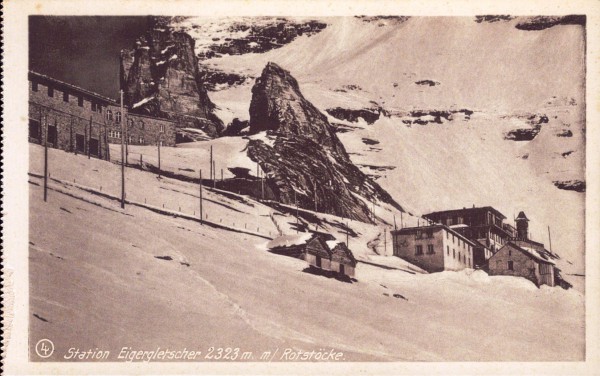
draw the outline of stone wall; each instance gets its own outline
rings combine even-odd
[[[60,89],[51,85],[29,81],[29,126],[30,130],[29,141],[42,144],[44,139],[49,138],[48,146],[71,152],[77,152],[104,159],[109,159],[109,153],[107,141],[107,128],[110,124],[106,122],[102,113],[103,108],[111,108],[110,104],[94,102],[94,111],[92,107],[92,99],[65,89]]]
[[[117,103],[87,91],[45,76],[30,73],[29,80],[29,142],[43,144],[43,140],[48,138],[50,147],[61,149],[70,152],[85,154],[99,158],[110,160],[108,143],[120,143],[122,126],[121,122],[125,120],[129,124],[128,131],[128,139],[130,144],[137,145],[156,145],[160,137],[163,146],[176,146],[176,125],[173,121],[135,114],[128,114],[126,107],[121,114],[121,108]]]
[[[530,256],[511,244],[508,244],[503,247],[493,256],[489,260],[489,275],[501,275],[523,277],[530,280],[538,286],[543,283],[540,273],[540,263],[536,261]],[[550,266],[552,277],[546,283],[553,287],[553,266]],[[513,270],[509,270],[508,263],[511,260],[513,264]]]
[[[133,145],[155,145],[162,140],[162,146],[175,146],[176,142],[176,123],[170,120],[151,117],[132,113],[126,114],[126,121],[128,125],[127,130],[127,136],[128,144]],[[109,143],[121,143],[120,133],[122,128],[120,123],[112,123],[108,133],[109,137],[108,139]]]

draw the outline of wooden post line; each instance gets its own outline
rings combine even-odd
[[[45,127],[46,131],[44,143],[44,201],[47,202],[47,192],[48,170],[48,144],[47,146],[48,140],[48,121],[47,116],[48,115],[44,116],[45,122]]]
[[[202,187],[202,171],[200,168],[199,177],[199,205],[200,213],[199,211],[200,217],[200,224],[203,225],[203,206]]]
[[[213,147],[211,144],[210,149],[210,157],[209,166],[210,170],[209,175],[209,180],[212,180],[213,178]]]
[[[121,208],[125,208],[125,159],[124,152],[125,154],[124,148],[125,136],[123,128],[123,123],[121,123],[121,178],[122,182],[121,187]],[[124,106],[123,103],[123,90],[120,90],[120,103],[121,113],[123,113]]]
[[[157,141],[158,151],[158,176],[161,177],[161,156],[160,152],[161,142],[161,133],[159,133],[158,142]]]

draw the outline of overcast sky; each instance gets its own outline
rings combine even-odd
[[[29,21],[29,69],[39,72],[112,98],[117,97],[119,88],[119,53],[122,48],[132,48],[136,38],[143,34],[148,26],[148,17],[118,17],[30,16]]]

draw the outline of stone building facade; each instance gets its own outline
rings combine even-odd
[[[439,224],[429,225],[430,226],[405,228],[397,230],[391,231],[393,244],[393,254],[429,272],[437,272],[445,270],[461,270],[467,268],[473,268],[474,264],[474,250],[476,244],[457,232],[447,226]]]
[[[121,143],[122,120],[130,124],[128,141],[132,144],[145,145],[154,145],[161,140],[164,146],[175,146],[176,124],[172,121],[128,113],[125,107],[122,112],[118,103],[111,99],[90,91],[35,72],[30,71],[28,75],[29,95],[29,142],[43,144],[46,139],[49,146],[71,152],[84,154],[103,159],[110,160],[109,143]]]
[[[522,277],[530,280],[538,286],[544,284],[550,286],[555,286],[555,269],[554,262],[543,257],[536,249],[524,246],[520,246],[510,241],[489,259],[489,275],[501,275]]]
[[[156,145],[160,142],[162,146],[175,146],[176,142],[176,123],[170,120],[152,117],[129,112],[126,116],[127,127],[126,142],[130,145]],[[108,136],[109,143],[121,143],[121,127],[120,123],[111,122],[112,126],[109,127]]]
[[[120,115],[120,109],[114,101],[100,95],[34,72],[28,73],[29,92],[29,142],[44,144],[44,140],[48,141],[48,146],[71,152],[81,153],[107,160],[110,158],[108,144],[108,128],[112,125],[105,120],[104,112],[109,110]]]

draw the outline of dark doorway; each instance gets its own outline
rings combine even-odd
[[[321,258],[320,256],[316,256],[316,266],[320,268],[321,268]]]
[[[55,148],[57,147],[57,130],[56,126],[52,126],[48,125],[47,129],[48,127],[47,141],[49,145]]]
[[[99,143],[98,139],[91,138],[89,142],[90,155],[99,156]]]
[[[339,273],[343,275],[345,275],[345,266],[342,264],[340,264],[339,269]]]
[[[76,134],[76,151],[79,153],[85,153],[85,139],[84,135],[78,134]]]
[[[31,119],[29,121],[29,134],[30,142],[42,143],[41,142],[41,129],[39,121]]]

